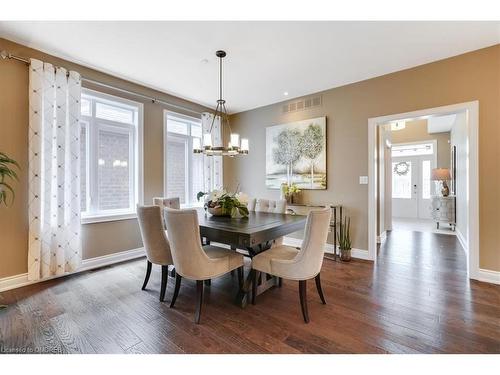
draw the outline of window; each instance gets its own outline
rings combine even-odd
[[[138,198],[142,196],[142,172],[141,168],[142,154],[142,104],[117,97],[90,90],[83,90],[81,104],[81,201],[82,223],[122,219],[135,217],[136,205],[142,201]]]
[[[414,144],[392,145],[391,151],[392,157],[410,156],[431,155],[434,153],[434,143],[422,143],[420,144]]]
[[[431,195],[431,161],[429,160],[423,160],[422,163],[422,199],[430,199]]]
[[[412,163],[409,161],[405,161],[401,162],[392,162],[392,198],[408,199],[412,199]]]
[[[201,120],[169,112],[165,112],[166,145],[165,154],[165,193],[167,197],[179,197],[182,205],[187,206],[195,206],[200,204],[196,198],[197,193],[204,190],[204,163],[203,154],[193,154],[193,139],[198,138],[201,143],[202,129]]]

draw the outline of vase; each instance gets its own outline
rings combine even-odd
[[[349,262],[351,259],[351,249],[344,249],[340,248],[340,260],[345,262]]]
[[[215,206],[217,207],[208,207],[208,212],[213,216],[221,217],[225,216],[230,217],[230,212],[226,212],[228,211],[219,206]]]

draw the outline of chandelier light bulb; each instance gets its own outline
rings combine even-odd
[[[238,148],[239,148],[239,142],[240,144],[239,138],[239,134],[232,133],[230,137],[230,143],[233,147]]]
[[[193,138],[193,151],[198,153],[202,151],[201,148],[201,142],[200,138]]]
[[[211,148],[212,146],[212,137],[210,133],[205,133],[203,137],[203,144],[205,148]]]
[[[245,138],[242,138],[241,141],[241,151],[244,152],[248,153],[249,149],[249,140]]]

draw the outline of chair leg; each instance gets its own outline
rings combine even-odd
[[[142,288],[142,290],[145,290],[146,287],[150,277],[152,268],[152,263],[149,261],[147,261],[147,266],[145,278]]]
[[[322,290],[320,278],[320,274],[318,274],[315,278],[316,287],[320,298],[323,304],[326,304],[326,301]]]
[[[170,272],[170,276],[174,278],[176,277],[176,272],[175,267],[172,267],[172,268]]]
[[[170,304],[170,307],[173,308],[174,306],[179,293],[179,290],[181,285],[181,281],[182,277],[177,273],[176,272],[176,277],[174,293]]]
[[[278,279],[278,287],[280,287],[281,289],[282,285],[283,279],[280,277]]]
[[[161,282],[160,301],[163,302],[164,300],[168,279],[168,266],[166,265],[162,265],[162,278]]]
[[[195,323],[199,325],[200,319],[202,306],[203,298],[204,282],[201,280],[197,280],[196,283],[196,296],[197,301],[196,302]]]
[[[244,275],[244,271],[243,266],[242,266],[237,269],[238,279],[238,284],[239,288],[241,288],[243,284]]]
[[[257,286],[258,281],[261,273],[258,271],[252,269],[253,274],[252,277],[252,304],[255,305],[256,305]]]
[[[211,286],[211,279],[206,279],[208,280],[204,280],[204,284],[207,286]]]
[[[299,293],[302,312],[305,323],[309,323],[308,309],[307,304],[307,295],[306,297],[307,281],[305,280],[300,280],[299,283]]]

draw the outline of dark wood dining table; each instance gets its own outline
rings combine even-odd
[[[213,216],[206,212],[202,209],[198,209],[198,216],[200,231],[200,235],[206,243],[215,242],[228,245],[232,250],[240,249],[245,250],[250,258],[270,248],[273,240],[300,230],[304,228],[307,216],[298,215],[258,212],[250,212],[248,217],[237,218]],[[236,296],[235,303],[242,307],[246,306],[252,281],[249,274]],[[278,285],[278,278],[269,276],[259,284],[258,295],[273,286]]]

